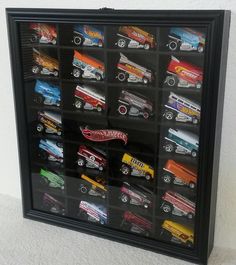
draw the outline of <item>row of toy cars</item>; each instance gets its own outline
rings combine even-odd
[[[196,51],[200,53],[204,52],[205,44],[205,34],[197,31],[190,28],[176,27],[172,27],[169,31],[168,36],[168,42],[166,45],[172,52],[178,49],[182,51]],[[127,25],[118,27],[118,31],[116,34],[116,40],[115,45],[120,48],[134,48],[138,49],[141,48],[147,50],[156,48],[157,42],[154,35],[136,26]],[[104,33],[103,29],[99,28],[89,25],[81,25],[77,24],[79,25],[74,25],[73,30],[72,42],[78,46],[89,46],[104,47]],[[55,45],[57,42],[57,33],[56,28],[54,25],[42,23],[30,23],[30,29],[32,32],[31,42],[38,42],[42,44],[51,44]]]

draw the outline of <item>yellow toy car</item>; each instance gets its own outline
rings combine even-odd
[[[125,175],[129,175],[141,177],[145,177],[148,181],[149,180],[154,178],[154,172],[153,168],[149,165],[139,160],[131,155],[127,153],[124,153],[122,160],[121,172]]]

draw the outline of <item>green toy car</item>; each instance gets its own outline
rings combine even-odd
[[[43,169],[41,169],[40,172],[41,181],[45,184],[52,188],[58,188],[63,190],[64,188],[64,180],[62,176],[47,170]]]

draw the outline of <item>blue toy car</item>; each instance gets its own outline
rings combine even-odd
[[[39,144],[40,152],[40,156],[41,158],[46,160],[47,159],[50,161],[63,163],[63,151],[62,144],[55,141],[53,141],[46,139],[41,139]]]
[[[104,39],[104,32],[92,26],[88,25],[75,25],[74,27],[73,34],[74,32],[73,40],[74,44],[75,44],[79,46],[94,46],[103,47]]]
[[[61,93],[60,88],[51,84],[38,80],[36,80],[36,82],[34,90],[35,92],[34,101],[39,104],[49,105],[60,106],[61,98]]]
[[[172,27],[170,30],[168,37],[169,37],[169,43],[167,44],[168,48],[172,51],[179,49],[183,51],[197,51],[201,54],[204,50],[205,46],[205,34],[201,33],[189,28],[176,27]]]

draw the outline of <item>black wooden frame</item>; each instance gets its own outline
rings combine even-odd
[[[191,10],[181,11],[151,11],[100,9],[102,10],[71,10],[49,9],[28,9],[6,8],[9,34],[9,41],[11,58],[12,76],[14,91],[15,108],[18,137],[18,145],[20,162],[23,211],[24,217],[35,220],[39,220],[46,223],[60,226],[97,235],[144,248],[150,250],[202,264],[207,264],[208,257],[213,247],[216,199],[221,132],[224,91],[227,56],[228,39],[230,19],[230,11],[216,10],[207,10],[195,11]],[[162,25],[167,26],[171,24],[202,26],[207,27],[208,39],[205,58],[204,88],[202,96],[202,116],[200,130],[200,140],[199,171],[198,194],[196,224],[196,246],[193,250],[171,245],[167,243],[156,241],[152,239],[142,238],[116,230],[109,228],[105,228],[66,219],[62,217],[41,212],[32,208],[32,199],[30,177],[30,168],[29,145],[27,137],[27,129],[25,99],[23,93],[23,76],[20,57],[21,57],[19,37],[17,26],[19,22],[31,22],[29,21],[62,22],[83,22],[99,24],[120,23],[129,23],[136,22],[149,25]]]

